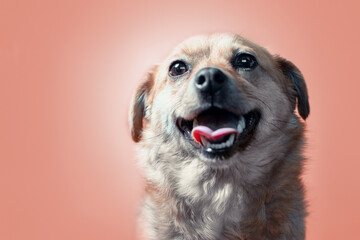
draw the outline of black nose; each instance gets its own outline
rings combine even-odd
[[[195,86],[197,90],[204,94],[211,94],[211,95],[220,90],[227,82],[228,78],[220,69],[213,67],[207,67],[202,69],[196,74],[195,79]]]

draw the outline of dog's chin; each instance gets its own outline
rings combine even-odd
[[[181,133],[187,143],[189,148],[192,148],[202,156],[199,158],[210,164],[223,165],[227,165],[228,160],[235,154],[245,150],[253,138],[258,124],[260,120],[261,116],[260,112],[255,109],[244,114],[238,114],[222,109],[212,107],[195,115],[195,117],[189,120],[181,117],[177,118],[176,126]]]

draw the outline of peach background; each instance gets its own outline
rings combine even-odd
[[[152,64],[162,60],[177,43],[191,35],[219,31],[237,32],[268,48],[271,52],[280,54],[294,62],[303,71],[310,92],[311,114],[307,122],[308,128],[307,169],[304,175],[310,207],[310,215],[307,222],[307,239],[359,239],[360,203],[359,100],[360,8],[357,1],[250,1],[144,1],[122,2],[118,0],[86,1],[8,1],[0,2],[0,239],[9,240],[32,239],[36,240],[59,239],[135,239],[135,219],[142,192],[141,172],[136,165],[134,145],[131,141],[126,120],[129,100],[138,82]]]

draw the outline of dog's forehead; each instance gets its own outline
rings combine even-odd
[[[213,34],[211,35],[203,35],[192,37],[186,40],[177,46],[172,53],[170,58],[184,58],[186,59],[191,58],[195,58],[208,57],[215,54],[222,57],[227,58],[231,57],[235,51],[242,51],[251,52],[255,53],[257,50],[256,45],[244,38],[238,35],[232,34]]]

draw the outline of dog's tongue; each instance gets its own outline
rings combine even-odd
[[[238,133],[237,132],[235,129],[231,128],[221,128],[214,131],[209,128],[205,126],[198,126],[192,129],[192,135],[197,142],[201,142],[201,138],[202,136],[212,142],[215,142],[224,137],[227,135],[234,133]]]
[[[201,142],[201,137],[205,137],[207,139],[211,142],[215,142],[221,139],[226,136],[234,133],[237,134],[237,130],[238,118],[234,115],[230,113],[226,112],[217,112],[211,111],[213,112],[206,112],[199,115],[194,121],[192,133],[193,138],[198,142]]]

